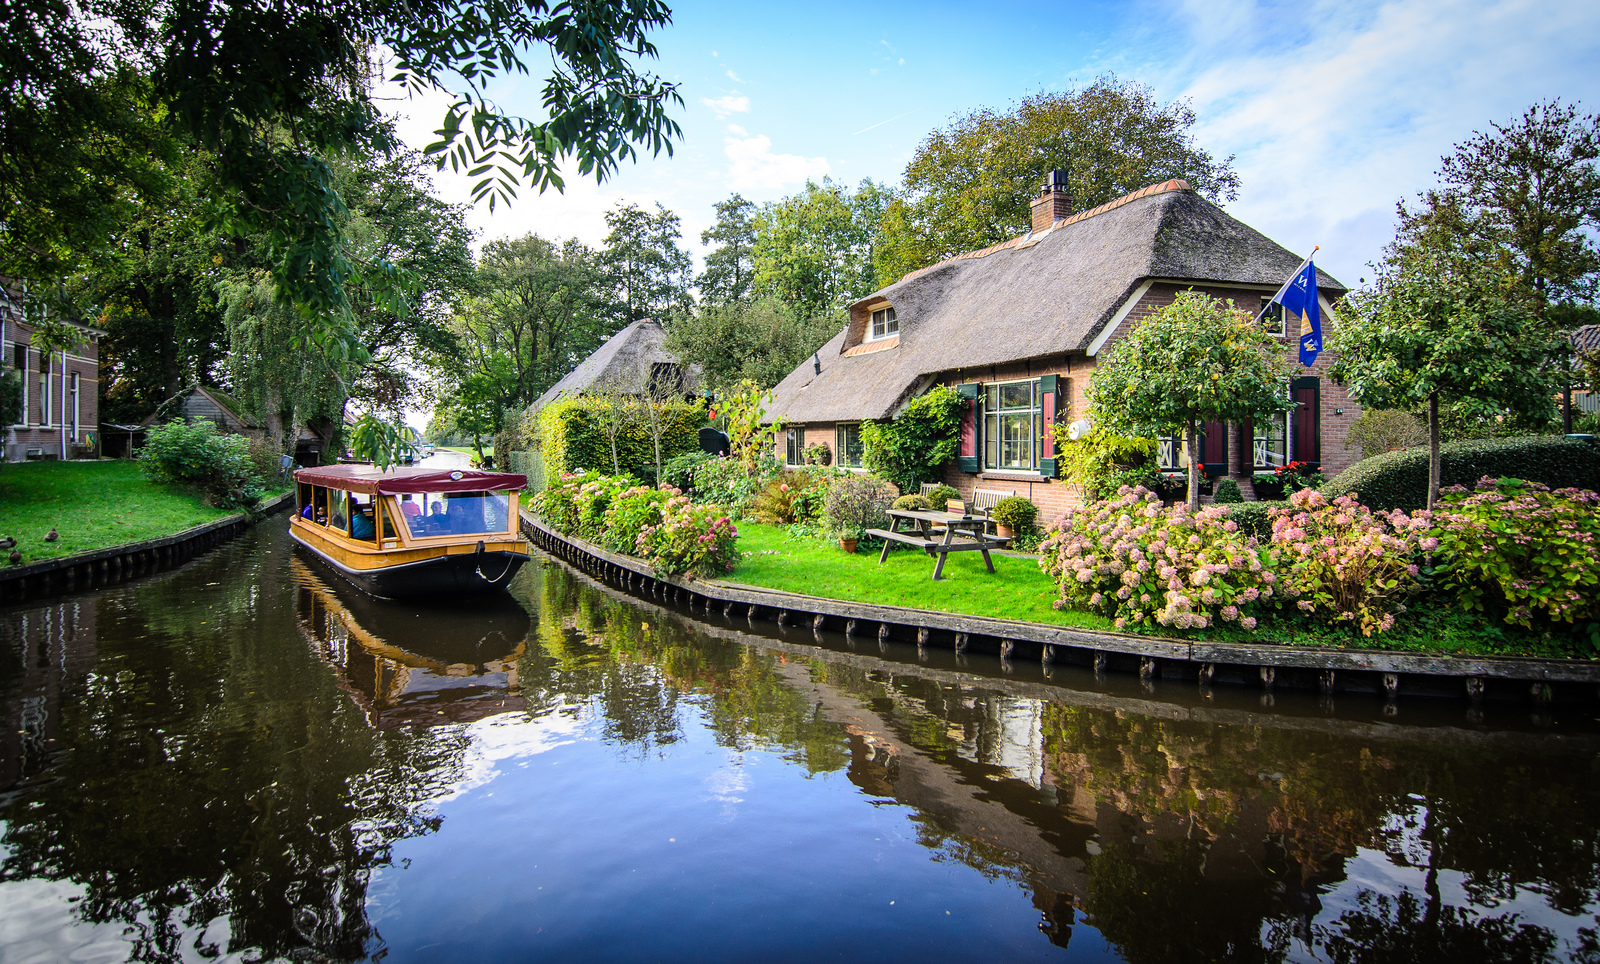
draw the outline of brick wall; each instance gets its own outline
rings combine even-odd
[[[0,345],[0,363],[10,369],[16,359],[17,345],[27,349],[25,382],[26,403],[25,425],[0,427],[6,434],[6,458],[13,461],[25,459],[29,450],[36,449],[45,455],[62,457],[62,426],[66,429],[68,449],[64,456],[72,457],[71,445],[87,441],[89,434],[98,432],[98,373],[97,346],[92,338],[67,353],[64,370],[60,353],[51,354],[48,388],[41,384],[39,352],[30,347],[31,329],[25,324],[10,320],[5,324],[4,343]],[[77,433],[73,433],[73,400],[70,381],[75,373],[78,378],[77,411]],[[45,391],[49,393],[49,421],[40,425]],[[67,390],[63,401],[63,385]]]

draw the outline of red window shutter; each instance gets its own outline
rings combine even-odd
[[[965,400],[960,432],[960,456],[965,457],[975,457],[977,453],[975,414],[975,403],[971,400]]]

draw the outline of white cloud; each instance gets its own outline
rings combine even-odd
[[[725,152],[730,162],[726,183],[730,190],[757,192],[801,185],[808,179],[822,178],[830,173],[831,167],[825,157],[809,158],[791,154],[775,154],[771,152],[772,140],[763,134],[749,135],[745,129],[737,125],[728,125],[729,137],[725,138]]]
[[[727,76],[736,83],[743,84],[746,82],[741,79],[734,70],[730,68],[726,72]]]
[[[710,108],[715,112],[719,120],[724,119],[732,113],[744,113],[749,111],[750,107],[749,98],[736,92],[714,99],[708,98],[702,98],[701,103]]]
[[[1218,155],[1234,154],[1243,186],[1231,212],[1301,254],[1322,244],[1317,260],[1348,285],[1355,283],[1392,235],[1394,204],[1433,184],[1440,157],[1473,132],[1510,119],[1535,100],[1553,96],[1594,102],[1600,89],[1590,70],[1600,51],[1592,8],[1582,3],[1539,3],[1529,0],[1419,0],[1311,5],[1304,8],[1264,7],[1243,1],[1177,0],[1169,22],[1186,26],[1173,39],[1177,56],[1137,75],[1192,101],[1201,120],[1196,140]]]

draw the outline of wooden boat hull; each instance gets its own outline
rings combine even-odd
[[[437,555],[427,558],[385,565],[357,568],[346,565],[291,528],[295,541],[315,558],[360,589],[374,596],[389,599],[452,599],[504,590],[529,557],[527,553],[508,551],[498,549]]]

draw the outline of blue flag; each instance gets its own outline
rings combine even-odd
[[[1301,316],[1300,345],[1299,359],[1303,366],[1311,367],[1322,348],[1319,297],[1316,270],[1313,262],[1309,258],[1292,279],[1274,296],[1273,300]]]

